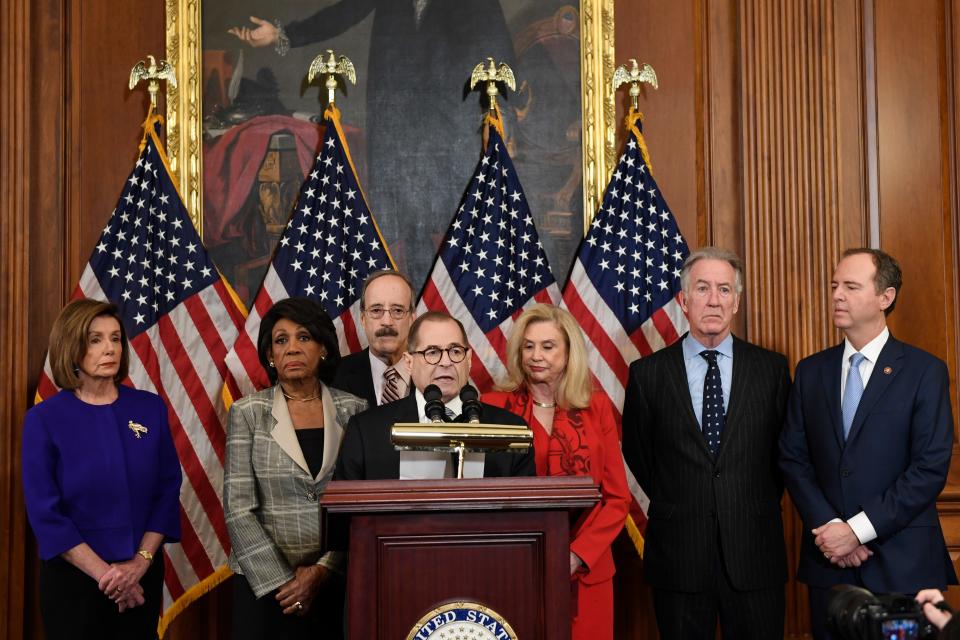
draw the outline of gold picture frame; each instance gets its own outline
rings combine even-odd
[[[172,169],[180,187],[181,194],[196,227],[203,234],[203,202],[201,24],[201,0],[166,0],[166,57],[176,71],[178,82],[176,88],[168,84],[166,96],[166,143]],[[585,229],[597,208],[616,160],[616,122],[614,94],[612,87],[614,67],[614,0],[581,0],[579,4],[580,13],[582,118],[583,210]]]

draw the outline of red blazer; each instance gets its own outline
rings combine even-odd
[[[596,391],[591,395],[590,405],[587,409],[566,411],[557,407],[554,417],[554,424],[569,420],[578,412],[582,420],[584,434],[589,457],[589,474],[600,487],[601,500],[594,508],[582,515],[574,526],[570,548],[586,564],[587,570],[578,573],[578,579],[587,584],[596,584],[612,578],[615,572],[611,544],[623,527],[628,512],[629,496],[614,410],[607,396],[601,391]],[[548,435],[533,417],[533,405],[524,389],[519,389],[513,392],[491,392],[483,395],[484,402],[504,408],[524,418],[534,432],[537,475],[544,475],[547,467]]]

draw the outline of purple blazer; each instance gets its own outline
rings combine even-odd
[[[181,470],[169,429],[166,406],[156,394],[120,385],[118,399],[110,405],[92,405],[82,402],[70,391],[62,391],[30,409],[24,420],[22,454],[23,484],[27,513],[38,543],[40,557],[46,561],[85,541],[105,562],[126,561],[135,554],[146,530],[163,534],[166,542],[177,542],[180,536],[179,501]],[[131,421],[147,429],[138,437],[130,425]]]

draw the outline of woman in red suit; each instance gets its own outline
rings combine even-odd
[[[628,511],[629,497],[613,406],[603,391],[593,391],[584,343],[579,326],[569,313],[551,305],[539,304],[525,311],[515,323],[507,343],[507,378],[498,391],[483,395],[484,401],[507,409],[525,418],[533,431],[537,473],[542,476],[589,475],[600,485],[601,501],[591,510],[583,514],[574,526],[570,548],[570,572],[574,595],[571,603],[572,639],[613,640],[613,577],[615,570],[610,546],[622,528]]]

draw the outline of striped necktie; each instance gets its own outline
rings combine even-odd
[[[384,382],[381,395],[381,405],[396,401],[400,398],[400,393],[399,389],[401,382],[401,376],[394,366],[390,366],[384,372]]]

